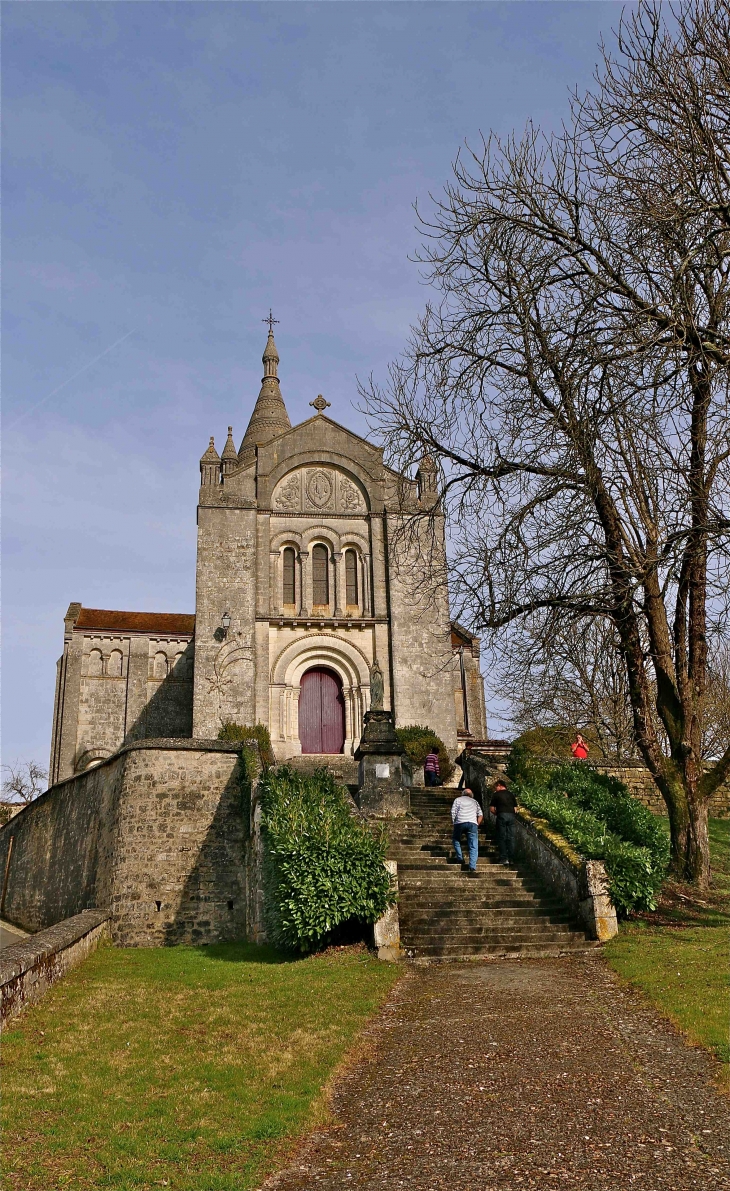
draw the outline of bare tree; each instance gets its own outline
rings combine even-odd
[[[532,127],[521,140],[488,140],[456,159],[454,177],[423,226],[426,239],[420,259],[440,296],[414,329],[404,357],[391,366],[388,385],[369,384],[361,389],[373,428],[380,430],[392,461],[402,469],[429,452],[441,467],[443,503],[452,523],[451,567],[457,613],[483,629],[504,630],[528,617],[549,613],[562,634],[588,619],[605,620],[617,639],[630,700],[635,741],[666,802],[671,823],[673,871],[704,886],[710,879],[707,809],[710,794],[730,774],[730,741],[713,769],[703,772],[702,738],[707,676],[708,618],[722,616],[728,588],[730,311],[730,230],[725,169],[730,147],[730,79],[727,68],[730,0],[712,4],[687,0],[669,31],[659,6],[639,8],[620,29],[614,58],[604,49],[595,94],[573,104],[573,120],[562,136],[545,139]]]
[[[500,695],[511,703],[513,722],[520,732],[560,726],[567,732],[579,729],[592,740],[603,757],[619,763],[636,758],[637,752],[633,729],[633,720],[625,668],[622,664],[615,631],[608,620],[590,619],[573,625],[566,631],[559,618],[554,624],[551,617],[535,616],[511,633],[500,670]]]
[[[716,648],[710,652],[710,658],[708,662],[708,676],[703,713],[703,755],[709,760],[715,760],[722,756],[730,739],[730,646],[726,641],[718,643]]]
[[[33,760],[12,763],[1,766],[8,774],[7,778],[2,782],[2,793],[9,802],[29,803],[38,797],[47,787],[48,772]]]

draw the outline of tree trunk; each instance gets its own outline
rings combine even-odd
[[[670,873],[678,879],[684,880],[690,828],[690,814],[689,805],[684,786],[679,776],[676,772],[671,775],[652,773],[666,804],[669,818],[671,843],[670,848]]]
[[[688,775],[682,773],[675,762],[668,761],[664,773],[653,775],[667,806],[671,831],[670,874],[678,880],[691,882],[703,889],[709,888],[711,874],[708,825],[708,799],[699,796],[695,784]]]
[[[707,889],[710,884],[711,874],[708,815],[708,802],[692,796],[688,799],[689,822],[686,834],[684,874],[686,880],[693,882],[701,889]]]

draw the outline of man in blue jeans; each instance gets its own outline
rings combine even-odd
[[[508,867],[514,858],[516,810],[517,800],[504,781],[498,779],[494,785],[490,806],[490,810],[496,817],[497,837],[500,863]]]
[[[467,833],[469,856],[469,869],[470,875],[477,876],[478,842],[478,826],[483,822],[483,815],[481,805],[474,799],[471,789],[465,788],[462,794],[455,799],[452,805],[451,812],[453,828],[452,840],[457,859],[464,867],[465,863],[461,843],[463,833]]]

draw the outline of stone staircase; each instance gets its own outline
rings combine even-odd
[[[388,857],[398,863],[400,933],[402,945],[410,959],[443,960],[481,957],[553,956],[593,949],[594,945],[574,923],[563,903],[545,891],[537,877],[499,864],[495,844],[480,832],[480,853],[476,879],[463,870],[452,857],[450,806],[454,794],[446,794],[439,788],[412,788],[410,818],[391,825]]]

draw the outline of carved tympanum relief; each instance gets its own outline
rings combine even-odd
[[[282,510],[299,510],[301,502],[301,491],[300,476],[298,472],[289,475],[278,488],[275,503],[276,508]]]
[[[365,497],[359,486],[352,480],[335,468],[324,466],[302,468],[285,476],[276,486],[273,497],[273,509],[277,512],[313,512],[351,515],[366,512],[367,508]]]
[[[317,510],[332,509],[333,501],[335,490],[334,475],[322,469],[317,470],[306,473],[306,505]]]

